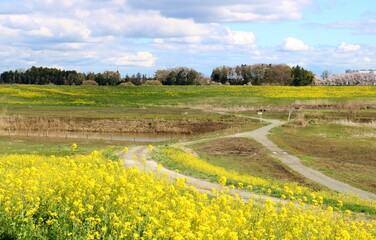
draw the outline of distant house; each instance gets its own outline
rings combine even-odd
[[[348,69],[344,72],[346,72],[346,74],[355,73],[361,73],[372,74],[376,74],[376,69],[364,69],[354,70]]]

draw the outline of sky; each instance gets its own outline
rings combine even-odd
[[[0,72],[18,69],[27,69],[33,66],[51,67],[82,72],[102,72],[106,70],[119,71],[122,75],[140,72],[151,77],[156,70],[183,66],[193,68],[207,76],[215,67],[257,63],[299,65],[319,75],[325,70],[334,73],[344,73],[346,69],[376,69],[376,3],[372,0],[265,0],[115,0],[0,0]]]

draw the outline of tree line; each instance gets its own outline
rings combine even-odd
[[[32,67],[26,70],[22,70],[6,71],[0,74],[0,84],[36,84],[43,85],[47,84],[64,85],[77,85],[88,84],[106,86],[104,85],[114,86],[123,84],[132,85],[142,85],[151,82],[166,85],[200,85],[215,84],[238,85],[287,85],[302,86],[312,84],[314,77],[313,73],[299,66],[291,67],[281,64],[256,64],[252,65],[239,65],[235,67],[225,66],[214,68],[209,79],[201,73],[192,68],[180,67],[157,70],[152,78],[148,78],[145,74],[138,73],[122,77],[118,71],[105,71],[102,73],[80,73],[74,70],[62,70],[54,68],[40,67]]]
[[[303,68],[298,65],[291,68],[290,66],[282,64],[255,64],[253,65],[239,65],[235,67],[231,67],[225,66],[215,68],[212,72],[211,76],[211,80],[215,82],[223,84],[238,85],[290,85],[299,86],[310,85],[313,81],[314,77],[313,73]]]
[[[195,70],[191,68],[179,67],[175,68],[173,68],[161,70],[157,70],[155,73],[155,79],[159,81],[164,85],[201,85],[208,84],[208,79],[204,77],[202,73],[200,73]]]
[[[33,66],[25,71],[20,69],[13,71],[7,71],[3,72],[0,76],[0,83],[8,83],[13,84],[11,83],[28,84],[37,84],[41,85],[48,84],[52,83],[58,85],[74,85],[72,84],[80,85],[84,79],[84,75],[79,73],[75,70],[69,71],[61,70],[54,68],[46,68],[40,67],[38,68]]]
[[[145,74],[138,73],[130,76],[126,75],[123,79],[118,71],[105,71],[102,73],[95,73],[91,72],[87,73],[80,73],[74,70],[62,70],[54,68],[40,67],[36,67],[34,66],[29,69],[25,70],[20,69],[12,71],[5,71],[0,74],[0,83],[13,84],[33,84],[44,85],[48,84],[63,85],[81,85],[85,83],[85,81],[90,81],[98,85],[109,85],[113,86],[118,85],[124,82],[129,82],[135,85],[140,85],[148,80]]]

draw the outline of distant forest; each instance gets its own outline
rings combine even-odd
[[[181,67],[159,70],[157,70],[152,78],[148,78],[145,74],[138,73],[122,77],[118,71],[105,71],[102,73],[80,73],[75,70],[62,70],[54,68],[40,67],[33,66],[29,69],[25,70],[20,69],[16,70],[6,71],[0,74],[0,84],[32,84],[45,85],[49,84],[60,85],[97,85],[106,86],[129,85],[205,85],[212,84],[235,85],[282,85],[303,86],[312,84],[314,79],[313,73],[299,66],[291,67],[281,64],[255,64],[253,65],[241,65],[234,67],[223,66],[213,69],[210,78],[206,77],[201,73],[191,68]]]

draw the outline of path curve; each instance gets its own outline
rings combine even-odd
[[[328,176],[318,171],[304,165],[299,158],[288,153],[284,150],[280,148],[273,142],[267,137],[271,129],[280,126],[284,124],[285,122],[279,120],[269,119],[261,119],[265,122],[270,123],[269,125],[250,131],[235,134],[226,136],[209,138],[186,142],[182,142],[174,144],[173,146],[184,148],[188,145],[195,144],[215,139],[234,137],[252,138],[261,144],[270,151],[276,156],[286,165],[298,173],[311,180],[338,192],[348,194],[354,194],[361,198],[363,198],[375,201],[376,199],[376,194],[356,188],[346,183],[339,181]],[[257,120],[261,120],[258,118],[241,115],[237,115],[235,116]],[[221,114],[225,114],[226,113],[218,112]],[[190,150],[187,147],[186,150]]]
[[[137,146],[129,149],[128,153],[123,154],[122,159],[124,166],[130,168],[136,166],[140,171],[149,172],[157,172],[161,174],[168,174],[168,178],[172,181],[174,181],[178,178],[182,178],[186,179],[186,184],[190,186],[194,186],[197,190],[203,193],[206,193],[210,195],[214,195],[212,189],[214,189],[220,192],[224,190],[224,187],[217,183],[215,183],[196,178],[172,171],[163,167],[157,170],[158,163],[154,161],[150,160],[148,155],[149,151],[146,146]],[[268,199],[277,202],[286,203],[287,201],[278,198],[262,195],[258,195],[252,192],[244,190],[236,189],[229,189],[228,194],[233,195],[237,194],[245,201],[252,199],[264,200]],[[134,156],[137,156],[137,160],[134,159]],[[142,161],[143,158],[147,161]]]
[[[348,194],[354,194],[361,198],[363,198],[375,201],[376,199],[376,194],[356,188],[348,184],[329,177],[318,171],[304,165],[299,158],[288,153],[284,150],[278,147],[275,143],[270,140],[267,136],[272,128],[283,125],[284,121],[269,119],[264,119],[262,120],[271,124],[251,131],[231,135],[215,137],[185,142],[181,142],[171,145],[177,147],[182,148],[192,154],[196,154],[190,149],[185,147],[185,146],[222,138],[235,137],[251,138],[257,141],[274,154],[286,165],[298,173],[311,180],[338,192]],[[163,168],[162,172],[168,173],[171,178],[176,178],[180,177],[187,178],[187,183],[193,185],[200,191],[209,192],[211,188],[221,189],[221,185],[194,178]],[[146,147],[139,146],[131,150],[128,154],[123,156],[123,160],[126,166],[140,165],[137,167],[141,167],[140,162],[134,162],[132,158],[133,155],[141,155],[144,159],[147,155],[143,151],[147,151]],[[157,163],[149,160],[146,165],[147,171],[155,171]],[[247,191],[242,191],[239,195],[246,198],[253,194]],[[258,118],[240,115],[236,116],[259,120]]]
[[[304,165],[299,158],[288,153],[279,147],[267,137],[267,136],[272,128],[283,125],[285,123],[279,120],[264,119],[264,121],[271,123],[270,125],[251,131],[236,134],[228,137],[240,137],[251,138],[255,140],[261,144],[269,150],[274,154],[285,164],[300,174],[311,180],[327,187],[338,192],[348,194],[355,194],[362,198],[376,200],[376,194],[359,189],[349,185],[349,184],[342,182],[327,176],[320,172]]]

